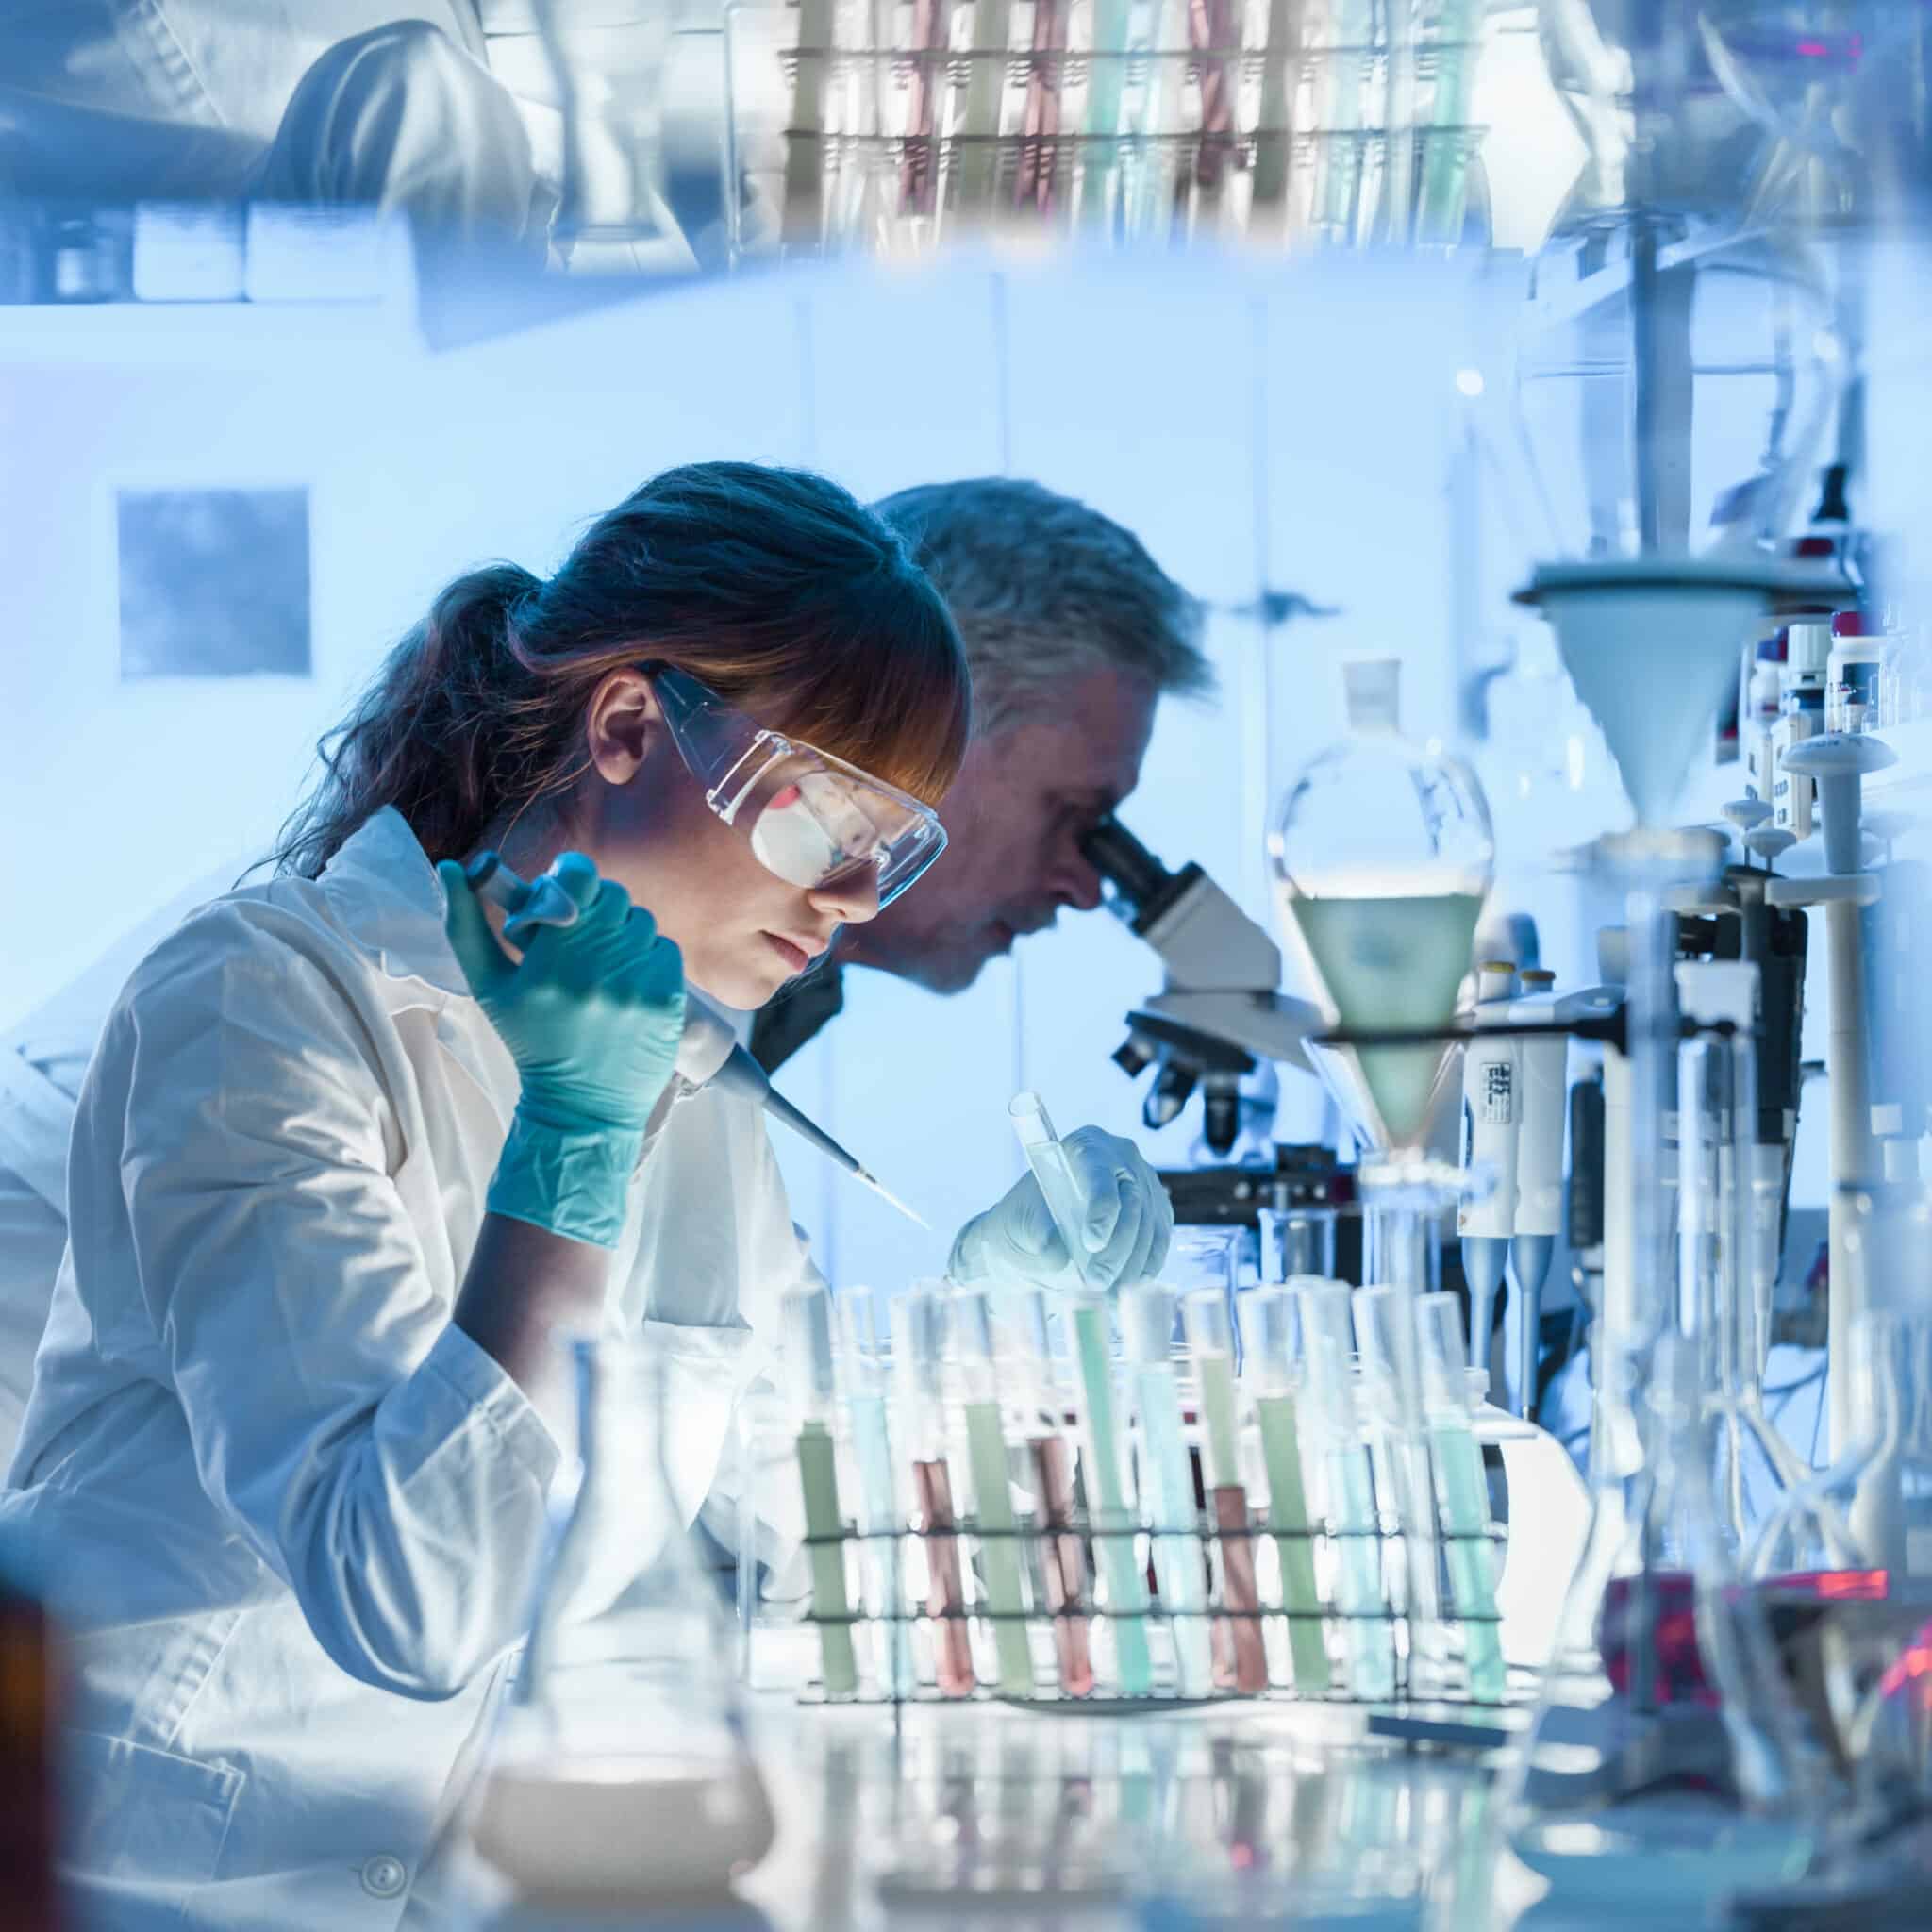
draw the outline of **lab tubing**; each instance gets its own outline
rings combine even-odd
[[[1117,1430],[1106,1302],[1098,1297],[1081,1297],[1073,1307],[1073,1324],[1085,1413],[1088,1494],[1098,1568],[1107,1581],[1120,1692],[1124,1696],[1145,1696],[1153,1691],[1151,1659],[1143,1614],[1147,1607],[1146,1591],[1137,1556],[1133,1511],[1123,1465]]]
[[[1163,1286],[1145,1284],[1121,1291],[1121,1317],[1132,1368],[1142,1438],[1142,1477],[1154,1543],[1154,1562],[1161,1599],[1171,1620],[1179,1691],[1184,1698],[1209,1696],[1214,1679],[1206,1582],[1198,1538],[1200,1522],[1171,1345],[1174,1318],[1174,1295]]]

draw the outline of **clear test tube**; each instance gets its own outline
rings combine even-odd
[[[1195,1370],[1205,1471],[1216,1537],[1214,1546],[1222,1604],[1232,1614],[1224,1622],[1230,1657],[1224,1668],[1226,1679],[1235,1690],[1251,1694],[1267,1690],[1268,1674],[1246,1491],[1241,1478],[1231,1313],[1225,1290],[1218,1286],[1193,1291],[1183,1298],[1183,1318]]]
[[[1302,1696],[1325,1696],[1331,1688],[1330,1668],[1323,1628],[1323,1607],[1316,1577],[1311,1519],[1307,1497],[1297,1402],[1301,1362],[1299,1307],[1290,1286],[1272,1285],[1257,1290],[1242,1299],[1243,1380],[1253,1396],[1269,1485],[1268,1524],[1275,1538],[1294,1686]]]
[[[1344,1283],[1321,1281],[1295,1288],[1307,1370],[1303,1388],[1303,1413],[1311,1442],[1316,1443],[1325,1477],[1329,1531],[1337,1544],[1336,1595],[1343,1624],[1353,1694],[1376,1701],[1393,1698],[1395,1684],[1393,1632],[1381,1583],[1380,1536],[1368,1448],[1356,1403],[1349,1290]]]
[[[1333,1278],[1338,1210],[1329,1207],[1309,1206],[1277,1209],[1265,1208],[1257,1210],[1259,1238],[1259,1278],[1263,1284],[1284,1285],[1300,1278]]]
[[[823,1679],[827,1698],[852,1697],[858,1691],[858,1674],[844,1560],[845,1523],[839,1504],[834,1430],[837,1398],[829,1291],[821,1284],[788,1291],[783,1303],[786,1363],[799,1424],[796,1446],[809,1552],[813,1612],[819,1623]]]
[[[987,1608],[992,1623],[1000,1689],[1008,1696],[1031,1697],[1035,1688],[1025,1613],[1018,1524],[1011,1499],[1011,1485],[989,1301],[984,1290],[955,1288],[946,1304],[951,1357],[960,1382],[974,1517]]]
[[[1351,1297],[1358,1411],[1368,1443],[1374,1477],[1378,1524],[1384,1537],[1385,1591],[1391,1610],[1399,1617],[1409,1608],[1408,1576],[1399,1539],[1407,1527],[1404,1519],[1403,1435],[1394,1363],[1383,1348],[1369,1312],[1374,1304],[1362,1299],[1379,1291],[1365,1288],[1353,1291]]]
[[[1148,1597],[1137,1549],[1138,1533],[1132,1476],[1118,1422],[1107,1301],[1097,1294],[1075,1297],[1071,1311],[1083,1414],[1086,1491],[1097,1569],[1106,1585],[1120,1694],[1130,1697],[1150,1695],[1153,1689],[1151,1656],[1144,1618]]]
[[[1208,1601],[1191,1464],[1185,1435],[1179,1387],[1172,1357],[1176,1300],[1170,1288],[1144,1282],[1120,1291],[1119,1311],[1141,1431],[1142,1502],[1152,1530],[1155,1573],[1173,1635],[1179,1695],[1191,1698],[1208,1697],[1215,1687],[1208,1612]]]
[[[937,1682],[943,1696],[969,1696],[975,1685],[955,1506],[945,1446],[942,1302],[933,1288],[920,1283],[897,1298],[892,1307],[893,1377],[898,1397],[902,1455],[909,1457],[917,1524],[924,1541],[927,1579],[927,1614],[933,1623]]]
[[[859,1520],[862,1532],[871,1539],[864,1550],[867,1596],[885,1626],[880,1674],[890,1696],[910,1696],[918,1685],[899,1558],[898,1530],[901,1519],[888,1414],[886,1376],[877,1347],[876,1297],[869,1288],[842,1291],[836,1305],[853,1451],[859,1480]]]
[[[1087,1591],[1085,1553],[1074,1524],[1074,1475],[1072,1447],[1064,1427],[1066,1400],[1055,1370],[1043,1292],[1036,1289],[1025,1291],[1017,1304],[1020,1330],[1018,1371],[1025,1386],[1027,1451],[1036,1492],[1036,1520],[1041,1594],[1052,1618],[1061,1690],[1070,1697],[1086,1697],[1094,1682],[1088,1618],[1079,1612]]]
[[[1024,1090],[1009,1102],[1009,1118],[1079,1279],[1090,1289],[1098,1291],[1108,1286],[1092,1272],[1092,1257],[1085,1239],[1085,1219],[1079,1190],[1067,1155],[1038,1093]]]
[[[1505,1698],[1507,1681],[1497,1611],[1497,1561],[1482,1454],[1471,1426],[1465,1341],[1459,1303],[1454,1293],[1439,1292],[1421,1297],[1418,1308],[1421,1379],[1445,1558],[1456,1608],[1459,1611],[1471,1696],[1498,1704]]]

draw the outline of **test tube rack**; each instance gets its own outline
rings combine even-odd
[[[932,245],[947,228],[1074,228],[1124,240],[1228,233],[1345,246],[1460,239],[1466,167],[1487,130],[1468,117],[1481,43],[1467,8],[1432,6],[1398,24],[1368,6],[1344,4],[1320,23],[1277,7],[1251,24],[1227,0],[1208,0],[1191,46],[1185,11],[1076,0],[1044,0],[1028,14],[976,0],[969,33],[940,33],[922,9],[880,15],[824,0],[781,7],[756,0],[727,12],[733,171],[748,180],[766,175],[784,249]],[[772,98],[789,104],[782,126],[761,118]]]
[[[1499,1623],[1496,1615],[1454,1607],[1428,1629],[1386,1599],[1377,1610],[1348,1612],[1329,1604],[1313,1612],[1287,1607],[1279,1587],[1262,1591],[1260,1608],[1232,1607],[1221,1591],[1228,1549],[1301,1541],[1318,1550],[1363,1541],[1374,1542],[1384,1577],[1402,1576],[1403,1532],[1396,1529],[1277,1528],[1257,1509],[1246,1526],[1222,1527],[1201,1514],[1191,1523],[1098,1526],[1084,1510],[1049,1524],[1023,1516],[1012,1528],[983,1527],[970,1514],[939,1530],[908,1526],[866,1535],[849,1524],[834,1535],[806,1538],[808,1551],[836,1550],[848,1583],[844,1611],[806,1610],[806,1625],[871,1633],[871,1662],[861,1662],[856,1689],[835,1695],[817,1678],[801,1690],[801,1703],[832,1706],[957,1705],[975,1701],[1112,1712],[1157,1712],[1243,1702],[1352,1707],[1388,1712],[1419,1706],[1441,1713],[1441,1741],[1480,1740],[1534,1694],[1534,1674],[1515,1668],[1502,1700],[1478,1698],[1462,1680],[1457,1653],[1469,1624]],[[989,1544],[1017,1544],[1030,1601],[1020,1612],[993,1609],[981,1589],[958,1606],[890,1611],[867,1595],[869,1573],[860,1554],[890,1546],[903,1604],[914,1600],[906,1577],[909,1549],[938,1540],[958,1549],[963,1576],[983,1569]],[[1092,1690],[1080,1695],[1062,1689],[1058,1628],[1091,1630],[1124,1619],[1140,1621],[1156,1633],[1154,1688],[1144,1695],[1121,1695],[1101,1668]],[[923,1651],[936,1655],[947,1624],[965,1629],[975,1664],[971,1684],[942,1690],[930,1658],[922,1662],[916,1686],[897,1689],[880,1664],[897,1628],[924,1634]],[[1204,1608],[1181,1610],[1160,1605],[1148,1556],[1154,1539],[1183,1539],[1209,1581]],[[1148,1604],[1123,1611],[1094,1598],[1100,1546],[1121,1539],[1131,1542],[1135,1565],[1150,1581]],[[1214,1635],[1216,1690],[1208,1697],[1178,1694],[1174,1633],[1185,1622],[1206,1622]],[[1377,1631],[1392,1651],[1392,1696],[1370,1696],[1349,1687],[1349,1626]],[[996,1631],[1016,1622],[1027,1631],[1035,1688],[1024,1696],[1001,1686]],[[1296,1685],[1289,1625],[1319,1627],[1330,1664],[1327,1687],[1314,1691]],[[1238,1684],[1232,1634],[1236,1624],[1259,1624],[1268,1661],[1265,1684]],[[1078,1597],[1050,1606],[1044,1574],[1070,1538],[1079,1544],[1084,1585]],[[1503,1541],[1501,1530],[1459,1534],[1439,1527],[1438,1541]],[[1427,1655],[1431,1682],[1424,1688],[1410,1668],[1418,1655]]]

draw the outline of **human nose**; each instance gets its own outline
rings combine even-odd
[[[853,868],[848,874],[827,882],[810,892],[808,896],[815,909],[827,914],[838,924],[864,924],[875,918],[880,908],[878,874],[870,864]]]
[[[1103,890],[1100,874],[1080,851],[1076,842],[1071,837],[1057,852],[1048,882],[1049,890],[1056,904],[1071,906],[1080,911],[1091,911],[1103,903]]]

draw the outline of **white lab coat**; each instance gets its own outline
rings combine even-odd
[[[441,886],[403,819],[385,810],[352,837],[318,882],[280,878],[196,912],[142,961],[109,1016],[80,1097],[68,1172],[71,1231],[0,1524],[37,1555],[72,1646],[68,1719],[71,1872],[87,1922],[111,1932],[154,1926],[390,1928],[401,1923],[456,1762],[519,1630],[558,1448],[521,1390],[450,1321],[518,1087],[510,1058],[468,991],[441,929]],[[715,1476],[734,1399],[765,1361],[777,1295],[811,1274],[758,1111],[733,1095],[675,1089],[655,1117],[609,1279],[612,1327],[641,1327],[672,1364],[675,1481],[690,1512]]]

